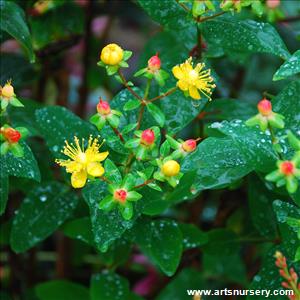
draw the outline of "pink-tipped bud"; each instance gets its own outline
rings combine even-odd
[[[280,4],[280,0],[267,0],[266,3],[267,7],[271,9],[273,9],[279,6]]]
[[[156,71],[160,69],[161,65],[161,61],[158,55],[158,52],[157,54],[151,57],[148,61],[148,69],[151,71]]]
[[[192,139],[188,139],[190,140],[187,140],[182,143],[182,147],[184,151],[189,152],[191,152],[195,150],[197,145],[197,144],[196,140]]]
[[[281,163],[280,168],[281,173],[287,176],[292,175],[293,175],[295,171],[295,167],[293,162],[289,161],[285,161]]]
[[[265,98],[263,99],[258,103],[257,107],[260,114],[264,116],[269,116],[272,112],[272,105],[270,101]]]
[[[153,144],[155,140],[155,135],[152,129],[147,129],[143,131],[141,135],[141,141],[140,139],[141,144],[146,145],[144,146],[149,146]]]
[[[99,103],[97,105],[97,112],[102,115],[106,115],[110,114],[111,111],[110,106],[108,102],[104,101],[100,98]]]
[[[126,201],[127,195],[127,191],[123,189],[118,189],[120,190],[116,190],[114,193],[114,198],[118,201],[122,203],[125,203]]]
[[[16,143],[20,140],[21,136],[21,133],[19,131],[12,128],[4,128],[6,129],[1,129],[1,132],[7,141],[12,144]]]

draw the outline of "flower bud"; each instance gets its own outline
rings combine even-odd
[[[6,98],[10,98],[14,96],[14,89],[10,82],[8,82],[2,87],[1,92],[1,96],[5,97]]]
[[[148,61],[148,68],[149,70],[154,72],[159,70],[161,66],[161,61],[158,55],[158,52],[157,54],[151,57]]]
[[[189,152],[191,152],[195,150],[197,145],[197,144],[196,140],[192,139],[188,139],[190,140],[187,140],[182,143],[182,147],[184,151]]]
[[[264,116],[269,116],[272,112],[272,105],[270,101],[265,98],[263,99],[258,103],[257,107],[260,114]]]
[[[126,203],[125,202],[127,198],[127,191],[123,189],[119,189],[115,191],[114,194],[114,198],[118,201],[122,203]]]
[[[21,136],[20,132],[12,128],[4,128],[6,129],[2,129],[1,131],[3,135],[9,143],[14,144],[12,143],[16,143],[20,140]]]
[[[266,3],[267,7],[271,9],[273,9],[279,6],[280,4],[280,0],[267,0]]]
[[[280,164],[280,172],[285,175],[287,176],[292,175],[293,175],[295,170],[295,166],[293,162],[289,161],[285,161]]]
[[[110,114],[111,111],[110,106],[108,102],[104,101],[100,98],[99,103],[97,105],[97,112],[102,115],[106,115]]]
[[[169,177],[174,176],[176,176],[180,171],[180,165],[174,160],[170,160],[166,162],[165,162],[162,167],[161,170],[164,175]]]
[[[141,137],[140,143],[146,146],[150,146],[154,143],[155,139],[155,135],[153,130],[151,129],[147,129],[142,132]]]
[[[102,62],[108,65],[115,65],[119,64],[122,60],[124,55],[123,49],[119,46],[116,44],[109,44],[102,49],[101,53],[100,58]]]

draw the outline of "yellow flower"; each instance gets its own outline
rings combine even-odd
[[[119,64],[122,60],[124,55],[124,52],[122,48],[116,44],[109,44],[102,49],[100,58],[102,62],[108,65],[115,65]]]
[[[7,83],[2,87],[1,88],[1,96],[2,96],[8,99],[14,96],[15,95],[14,93],[14,89],[12,85],[11,86],[11,81],[7,81]]]
[[[180,171],[180,165],[174,160],[170,160],[166,162],[162,165],[162,166],[161,170],[164,175],[169,177],[174,176],[176,176]]]
[[[214,87],[215,89],[215,84],[212,83],[214,79],[210,75],[210,69],[204,71],[205,63],[198,63],[194,69],[191,57],[183,63],[179,65],[173,67],[172,71],[174,76],[178,79],[177,86],[183,91],[189,94],[192,98],[197,100],[201,98],[199,91],[203,94],[210,100],[211,100],[210,96]]]
[[[66,160],[62,159],[55,159],[56,163],[65,168],[68,173],[72,173],[71,178],[71,183],[74,188],[81,188],[85,185],[88,175],[95,177],[100,177],[104,174],[105,170],[100,162],[104,160],[108,156],[109,152],[108,151],[100,153],[98,149],[102,146],[98,144],[97,138],[93,139],[91,135],[88,141],[88,145],[86,151],[84,148],[84,139],[82,139],[82,144],[79,143],[79,139],[76,136],[74,137],[75,145],[72,143],[70,144],[65,140],[66,145],[62,151],[65,155],[71,158]]]

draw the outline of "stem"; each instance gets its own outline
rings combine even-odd
[[[190,10],[185,4],[181,3],[177,0],[176,0],[177,4],[179,4],[185,11],[190,12]]]
[[[264,93],[263,91],[263,96],[266,97],[270,98],[271,99],[275,97],[276,96],[269,93],[266,91]]]
[[[194,19],[199,23],[201,23],[214,18],[222,15],[226,13],[225,11],[218,13],[211,16],[205,17],[201,19],[196,19],[198,18]]]
[[[277,138],[274,132],[272,126],[271,128],[270,124],[268,124],[268,128],[271,136],[272,143],[273,145],[277,144]],[[282,160],[283,160],[283,158],[281,154],[282,153],[280,153],[276,151],[276,154],[277,152],[279,158]]]
[[[152,78],[149,78],[146,85],[144,95],[142,100],[141,107],[139,113],[138,118],[137,131],[141,126],[141,124],[143,116],[145,110],[146,102],[149,92],[152,80]]]
[[[127,174],[130,170],[130,169],[132,162],[133,157],[134,159],[134,155],[132,152],[128,157],[128,158],[125,164],[125,174]]]
[[[174,87],[172,88],[163,94],[160,95],[149,100],[148,101],[148,102],[152,102],[165,97],[173,93],[177,90],[177,87]]]
[[[200,60],[202,57],[202,37],[200,28],[197,24],[197,46],[198,50],[197,55]]]
[[[116,135],[118,136],[122,143],[125,143],[125,141],[122,135],[117,128],[115,128],[110,125]]]
[[[150,180],[146,180],[145,182],[134,187],[134,189],[137,189],[147,185],[152,182],[156,180],[154,179],[148,179]]]
[[[141,97],[129,86],[125,77],[119,68],[118,73],[119,75],[123,83],[123,84],[133,96],[135,96],[138,100],[143,101],[143,98]]]

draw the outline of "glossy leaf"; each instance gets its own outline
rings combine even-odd
[[[174,274],[179,264],[182,252],[182,235],[180,230],[176,222],[169,220],[154,220],[147,222],[143,222],[143,224],[137,224],[133,229],[134,238],[141,249],[150,259],[154,263],[159,266],[166,275],[171,276]]]
[[[129,285],[127,280],[117,274],[107,271],[105,271],[100,274],[96,274],[92,276],[90,290],[91,300],[130,300],[129,295]]]
[[[4,175],[3,176],[1,171],[0,178],[0,211],[0,215],[4,213],[5,211],[6,206],[8,198],[9,186],[9,184],[8,177]]]
[[[187,14],[181,6],[174,0],[165,1],[155,0],[150,1],[146,0],[137,0],[138,4],[146,11],[153,20],[159,23],[169,29],[182,29],[182,28],[190,25],[190,21],[187,18]]]
[[[202,231],[194,225],[192,224],[184,224],[184,223],[179,225],[181,231],[183,236],[183,245],[184,249],[196,248],[205,244],[208,242],[208,234]]]
[[[43,183],[32,190],[23,201],[13,221],[13,222],[10,240],[12,249],[16,252],[23,252],[29,249],[52,234],[72,213],[76,206],[79,198],[74,194],[70,192],[69,188],[57,182],[50,182],[48,183]]]
[[[10,34],[14,38],[25,48],[27,52],[31,62],[35,62],[35,56],[33,50],[31,38],[29,30],[27,25],[25,21],[25,15],[23,10],[15,3],[11,1],[0,1],[1,19],[1,24],[0,29]]]
[[[273,202],[273,207],[277,217],[279,229],[281,234],[282,240],[282,249],[285,253],[290,259],[294,260],[298,246],[299,246],[300,240],[297,235],[297,234],[300,229],[300,227],[293,227],[288,224],[288,218],[294,218],[300,221],[300,209],[292,204],[278,200]]]
[[[300,72],[300,50],[298,50],[283,64],[280,67],[276,72],[273,77],[274,82],[275,81],[284,79],[288,77],[296,74]]]
[[[251,20],[244,20],[240,21],[232,18],[216,18],[203,23],[203,34],[207,42],[212,45],[220,46],[227,51],[236,51],[254,53],[270,53],[278,56],[284,59],[288,59],[290,55],[284,43],[274,27],[267,23],[258,22]]]
[[[5,176],[13,176],[26,178],[35,180],[36,181],[40,181],[40,172],[37,163],[33,154],[31,150],[25,142],[19,142],[20,146],[22,147],[24,152],[24,156],[17,158],[10,152],[5,155],[1,157],[0,164],[1,173]]]

